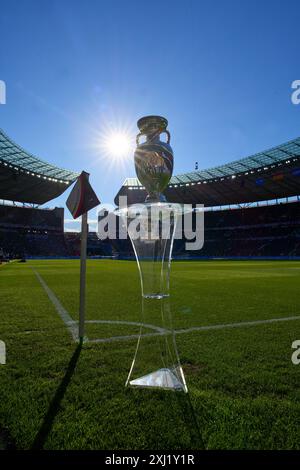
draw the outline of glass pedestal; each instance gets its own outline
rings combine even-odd
[[[141,284],[142,303],[141,316],[141,327],[136,350],[125,386],[145,388],[156,388],[187,392],[187,388],[177,349],[170,306],[169,289],[169,281],[172,249],[177,220],[182,216],[182,208],[179,204],[159,203],[146,203],[142,205],[136,204],[116,211],[126,226],[132,243],[138,266]]]

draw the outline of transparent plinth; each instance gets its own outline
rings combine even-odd
[[[160,203],[146,203],[141,205],[137,204],[116,211],[117,215],[121,217],[123,225],[126,225],[128,233],[132,243],[138,266],[141,284],[141,296],[142,300],[141,317],[141,327],[136,350],[125,386],[144,388],[155,388],[187,392],[187,388],[177,349],[172,316],[170,305],[169,288],[171,258],[174,236],[178,219],[183,215],[182,206],[178,204]]]

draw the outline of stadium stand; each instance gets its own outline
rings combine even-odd
[[[206,210],[204,216],[204,244],[201,250],[193,250],[187,251],[185,246],[186,240],[183,232],[181,240],[174,240],[173,257],[189,259],[198,258],[227,258],[260,257],[266,258],[283,257],[300,257],[300,201],[286,203],[266,205],[256,207],[244,207],[220,210]],[[114,251],[121,258],[133,257],[133,252],[130,240],[111,240]]]
[[[196,171],[182,175],[173,176],[165,192],[166,197],[169,202],[192,204],[203,204],[207,207],[234,204],[238,204],[290,197],[299,195],[300,175],[300,137],[284,144],[242,159],[220,166],[206,170]],[[119,196],[126,196],[128,204],[144,202],[146,197],[145,189],[136,178],[127,178],[120,189],[115,198],[115,203],[119,206]]]
[[[204,247],[199,251],[190,251],[186,254],[184,246],[185,241],[176,240],[174,246],[174,255],[178,257],[182,255],[193,257],[212,257],[216,258],[241,257],[293,257],[300,256],[300,201],[256,207],[210,211],[205,211],[205,224]]]
[[[88,236],[87,245],[87,255],[91,257],[113,257],[113,248],[111,242],[108,240],[100,240],[95,232],[89,232]],[[80,256],[80,233],[76,232],[66,232],[64,236],[66,245],[68,252],[68,256]]]
[[[174,202],[205,205],[205,240],[203,248],[199,251],[185,251],[185,240],[175,240],[173,253],[175,257],[212,257],[216,258],[237,257],[300,257],[300,203],[299,199],[300,175],[300,137],[289,142],[251,156],[214,168],[173,176],[166,191],[167,200]],[[0,259],[19,257],[67,257],[80,256],[80,234],[76,232],[63,232],[64,208],[43,209],[27,205],[43,204],[63,193],[68,186],[75,180],[78,174],[49,164],[25,151],[0,130],[0,200],[13,201],[13,205],[4,204],[0,206]],[[106,257],[133,257],[133,251],[129,240],[98,240],[95,233],[90,232],[88,238],[88,255]],[[136,178],[127,178],[114,199],[117,205],[121,196],[127,196],[129,204],[144,201],[146,196],[145,190]],[[286,203],[279,203],[280,198],[286,198]],[[288,198],[299,198],[290,203]],[[15,203],[23,203],[23,207]],[[255,202],[258,207],[252,207]]]
[[[281,204],[280,199],[299,198],[300,190],[300,137],[288,142],[248,157],[206,170],[199,170],[181,175],[173,176],[165,192],[168,201],[184,204],[190,204],[194,207],[198,204],[202,204],[206,207],[204,245],[201,251],[184,252],[185,241],[175,241],[173,252],[174,256],[205,257],[295,257],[300,255],[299,245],[300,241],[300,202]],[[116,195],[115,202],[118,206],[120,196],[126,196],[128,204],[144,202],[146,195],[145,189],[136,178],[127,178]],[[118,247],[115,241],[115,248],[122,256],[131,249],[120,239]],[[248,207],[259,202],[259,207]],[[276,203],[267,204],[268,200]],[[210,211],[206,208],[215,209]]]
[[[80,234],[77,232],[68,232],[64,233],[64,208],[43,209],[5,205],[0,205],[0,247],[2,254],[1,258],[6,258],[51,257],[75,257],[80,255]],[[103,241],[99,240],[95,232],[90,232],[88,236],[87,250],[88,256],[101,256],[112,257],[112,247],[109,241]]]
[[[5,205],[0,205],[0,245],[6,257],[13,258],[19,257],[21,258],[31,256],[65,256],[68,254],[63,231],[64,208],[43,209]]]
[[[59,168],[40,159],[27,152],[21,147],[14,143],[0,128],[0,199],[26,203],[43,204],[62,194],[73,181],[77,178],[78,174],[70,171]]]
[[[62,194],[77,177],[78,173],[62,169],[48,163],[34,156],[15,143],[0,129],[0,199],[14,202],[14,206],[3,204],[0,208],[0,251],[2,259],[10,257],[39,256],[43,255],[56,256],[64,256],[68,253],[64,238],[63,227],[64,210],[59,208],[51,210],[17,206],[15,202],[31,204],[43,204]]]

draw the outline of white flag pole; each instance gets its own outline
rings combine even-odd
[[[80,269],[80,277],[79,320],[79,326],[78,335],[80,343],[83,343],[84,339],[85,321],[85,308],[86,286],[86,267],[87,249],[88,227],[88,210],[89,210],[97,206],[100,202],[89,183],[89,174],[83,171],[82,172],[77,179],[76,183],[68,197],[66,204],[72,215],[75,219],[81,214],[81,246]]]
[[[79,322],[79,340],[81,344],[84,340],[85,324],[85,302],[86,280],[86,268],[87,248],[88,226],[88,213],[86,212],[82,214],[81,227],[81,248],[80,271],[80,299]]]

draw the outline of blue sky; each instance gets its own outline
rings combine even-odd
[[[24,148],[50,162],[69,169],[90,171],[92,185],[103,202],[111,202],[126,177],[134,175],[133,158],[116,163],[101,150],[98,143],[107,127],[128,127],[134,136],[138,117],[149,114],[159,114],[168,117],[175,157],[175,174],[193,170],[197,160],[200,168],[206,168],[251,154],[300,135],[300,107],[291,104],[291,82],[300,78],[299,61],[299,34],[300,4],[296,1],[172,1],[36,0],[0,0],[0,79],[7,83],[7,104],[0,107],[0,127]],[[51,206],[65,204],[66,194],[51,202]],[[66,209],[66,219],[71,217]]]

